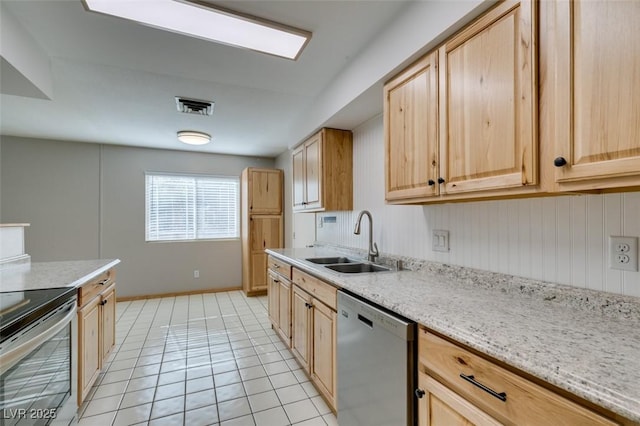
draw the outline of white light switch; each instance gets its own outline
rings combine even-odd
[[[442,252],[449,252],[449,230],[433,230],[432,237],[432,250]]]

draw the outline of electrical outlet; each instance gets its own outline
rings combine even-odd
[[[433,230],[432,235],[432,250],[440,252],[449,252],[450,249],[449,244],[449,230]]]
[[[200,275],[199,270],[194,270],[193,273],[193,277],[197,279],[198,277],[199,279]]]
[[[628,271],[638,271],[638,237],[632,237],[610,236],[609,241],[609,250],[610,268],[613,269]]]

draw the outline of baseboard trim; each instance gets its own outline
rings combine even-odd
[[[117,297],[115,302],[120,302],[142,300],[159,298],[185,296],[198,294],[211,293],[225,292],[230,291],[242,290],[241,285],[236,287],[217,288],[211,289],[206,289],[177,292],[163,293],[146,295]]]

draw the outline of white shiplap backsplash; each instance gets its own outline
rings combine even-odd
[[[327,223],[316,230],[318,241],[365,249],[368,241],[368,223],[363,223],[362,235],[353,235],[356,214],[363,209],[371,210],[374,221],[374,239],[382,253],[394,254],[447,263],[621,294],[640,296],[640,272],[626,272],[608,269],[608,236],[613,235],[640,236],[640,192],[599,195],[586,195],[491,201],[423,206],[404,206],[386,205],[384,201],[384,158],[383,121],[381,115],[366,122],[354,131],[354,212],[322,212],[318,217],[337,216],[336,223]],[[433,252],[431,248],[432,229],[441,229],[450,231],[450,253]]]

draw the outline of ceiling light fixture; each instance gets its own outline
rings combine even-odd
[[[191,145],[205,145],[211,141],[211,136],[205,133],[197,131],[177,131],[177,137],[180,142]]]
[[[123,18],[154,27],[212,41],[261,52],[289,59],[296,60],[311,37],[311,33],[277,23],[243,15],[223,9],[214,8],[210,4],[183,0],[155,0],[151,2],[143,0],[115,1],[111,0],[83,0],[87,10]]]

